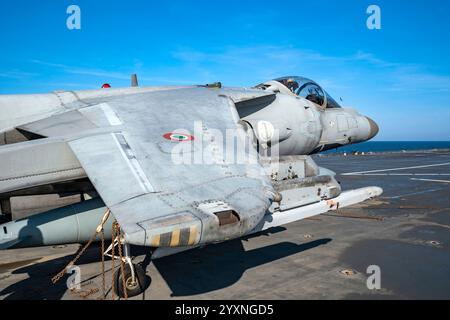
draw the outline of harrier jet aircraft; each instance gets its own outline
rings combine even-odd
[[[0,248],[4,249],[76,243],[85,243],[101,230],[111,237],[112,222],[116,219],[124,235],[111,244],[105,255],[116,246],[124,251],[126,289],[116,285],[117,294],[131,296],[142,292],[143,269],[132,262],[130,246],[147,246],[154,259],[202,246],[238,238],[360,202],[382,194],[380,187],[370,187],[343,192],[332,171],[317,166],[309,155],[333,148],[369,140],[377,134],[379,128],[374,121],[352,109],[344,109],[316,82],[302,77],[286,77],[263,83],[253,88],[226,88],[219,83],[202,86],[166,87],[138,87],[135,77],[131,87],[115,89],[106,84],[100,90],[78,91],[60,91],[48,94],[16,95],[0,95],[0,199],[3,223],[0,227]],[[66,193],[91,194],[93,199],[18,219],[11,208],[10,199],[14,197]],[[122,281],[120,272],[116,272],[116,284]]]

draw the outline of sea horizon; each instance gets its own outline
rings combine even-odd
[[[361,143],[350,145],[330,150],[323,152],[323,154],[338,153],[357,153],[384,152],[397,152],[420,151],[440,150],[445,149],[450,149],[450,141],[369,141]]]

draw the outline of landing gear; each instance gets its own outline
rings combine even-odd
[[[131,264],[131,268],[128,263],[124,265],[125,288],[127,296],[130,297],[136,296],[144,292],[147,287],[147,281],[145,272],[139,264]],[[122,273],[119,267],[114,274],[114,290],[117,295],[122,298],[126,297],[125,293],[123,283]]]
[[[122,298],[124,298],[136,296],[144,292],[148,286],[151,278],[146,276],[145,272],[141,265],[137,264],[133,264],[130,252],[130,245],[122,241],[123,245],[123,255],[117,256],[108,254],[112,247],[121,246],[117,238],[107,250],[104,254],[114,259],[120,260],[120,264],[114,274],[114,285],[113,289],[115,294]]]

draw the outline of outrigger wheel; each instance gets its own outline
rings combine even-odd
[[[127,263],[124,264],[124,269],[125,285],[128,297],[136,296],[144,292],[147,287],[147,278],[145,272],[142,267],[138,264],[133,264],[134,271],[135,275],[135,279],[133,280],[132,271],[130,265]],[[120,266],[116,271],[114,275],[114,291],[119,297],[124,298],[125,296],[124,287],[122,279],[122,274]]]

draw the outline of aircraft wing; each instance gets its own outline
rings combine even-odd
[[[169,91],[151,92],[89,100],[85,99],[86,106],[23,126],[19,129],[48,137],[63,136],[98,192],[124,231],[130,244],[160,247],[194,246],[239,237],[255,227],[263,218],[270,205],[273,192],[271,182],[258,162],[256,152],[253,147],[237,148],[237,155],[224,147],[226,138],[231,136],[235,144],[245,143],[246,134],[238,123],[239,119],[233,100],[214,89],[198,88],[190,88]]]

